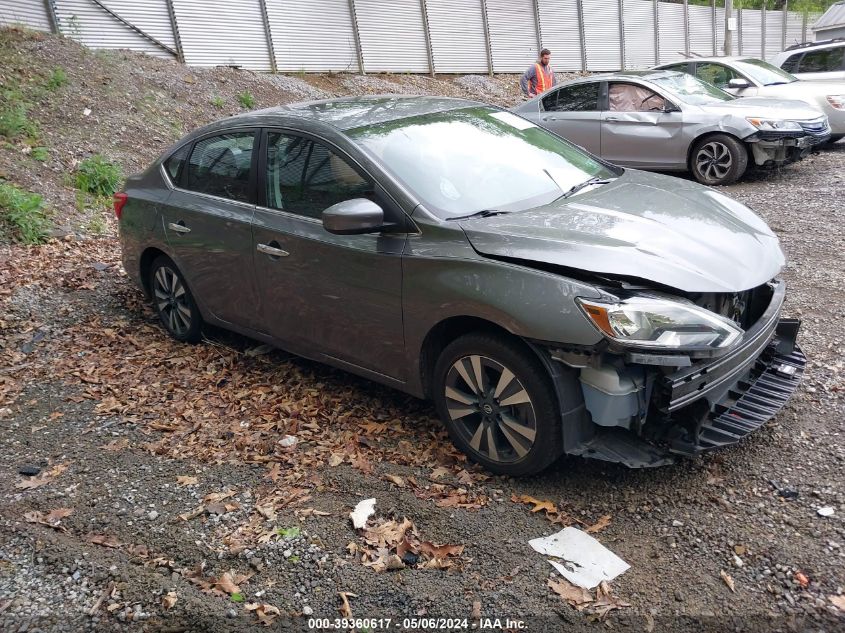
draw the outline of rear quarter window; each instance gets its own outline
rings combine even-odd
[[[170,157],[165,160],[164,165],[168,175],[173,183],[178,183],[184,164],[187,158],[190,147],[190,142],[177,150]]]

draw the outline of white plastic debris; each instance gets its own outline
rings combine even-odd
[[[575,585],[588,589],[596,587],[603,581],[609,581],[631,568],[628,564],[590,535],[574,527],[568,527],[550,536],[530,540],[529,545],[540,554],[562,559],[563,563],[553,560],[548,561],[562,576]]]
[[[92,111],[91,110],[90,108],[85,108],[83,111],[83,115],[87,117],[88,116],[90,115]]]
[[[834,508],[830,506],[825,506],[827,507],[822,507],[817,510],[818,515],[825,517],[829,517],[834,515]]]
[[[358,503],[350,514],[354,529],[360,529],[364,528],[369,517],[373,515],[375,511],[376,498],[371,498]]]
[[[283,447],[292,447],[296,445],[298,441],[296,437],[291,435],[286,435],[277,442]]]

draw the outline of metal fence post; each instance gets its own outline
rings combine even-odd
[[[787,36],[788,18],[788,0],[785,0],[782,12],[781,51],[786,49]]]
[[[761,13],[761,58],[765,60],[766,56],[766,44],[767,36],[766,21],[767,17],[766,10],[766,2],[764,1],[762,6]]]
[[[659,33],[660,29],[659,16],[659,9],[658,0],[653,0],[653,11],[655,28],[654,31],[654,57],[657,64],[660,64],[660,52]]]
[[[718,40],[717,33],[716,6],[715,0],[711,0],[711,9],[712,31],[712,55],[715,56],[717,55]]]
[[[624,20],[624,0],[618,0],[619,18],[619,31],[620,53],[620,64],[622,70],[626,69],[626,50],[625,43]]]
[[[422,10],[423,27],[425,40],[428,59],[430,75],[434,76],[435,72],[435,68],[433,54],[433,50],[431,38],[430,27],[428,16],[426,0],[420,0],[421,12]]]
[[[743,20],[742,19],[743,11],[741,7],[737,11],[737,32],[738,52],[739,56],[743,54],[743,45],[742,24]]]
[[[185,63],[185,58],[181,38],[178,27],[178,24],[172,0],[166,0],[170,22],[176,48],[177,58],[180,63]]]
[[[802,43],[807,43],[807,36],[808,16],[808,12],[805,10],[802,17]]]
[[[691,46],[690,37],[690,32],[689,5],[688,0],[683,0],[684,12],[684,26],[685,48],[685,54],[688,59],[690,55]]]
[[[277,72],[277,63],[272,38],[270,23],[265,0],[259,0],[266,41],[270,62],[271,72],[275,75]]]
[[[357,17],[357,14],[354,0],[349,0],[349,4],[350,16],[352,21],[354,42],[359,66],[359,71],[362,75],[366,75],[365,67]]]
[[[58,20],[56,15],[55,8],[53,4],[53,0],[43,0],[44,2],[45,10],[47,15],[51,33],[58,34],[60,33]]]
[[[491,77],[494,73],[494,67],[492,51],[492,45],[489,27],[488,12],[486,0],[481,0],[482,20],[487,53],[488,63],[488,72]]]
[[[540,17],[539,4],[539,0],[534,0],[533,3],[535,23],[536,34],[537,42],[537,48],[538,56],[540,51],[544,48],[542,38],[541,22]]]
[[[579,34],[581,54],[582,69],[583,73],[587,71],[588,64],[586,47],[585,36],[584,14],[583,5],[583,0],[576,0]]]

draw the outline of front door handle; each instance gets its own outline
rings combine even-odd
[[[192,230],[186,226],[182,220],[177,223],[172,222],[168,224],[168,227],[175,232],[182,234],[188,233]]]
[[[622,120],[617,117],[607,117],[605,120],[605,121],[610,122],[620,122],[618,121]]]
[[[280,248],[278,242],[273,241],[268,244],[259,243],[257,246],[257,251],[268,255],[275,258],[284,257],[288,256],[289,253]]]

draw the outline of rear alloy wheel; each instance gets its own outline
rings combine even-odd
[[[435,370],[435,403],[454,443],[472,459],[494,473],[512,475],[532,474],[543,470],[560,455],[561,433],[557,402],[549,376],[537,359],[528,349],[500,338],[486,335],[467,335],[453,342],[443,351]]]
[[[202,319],[193,297],[176,265],[168,257],[162,256],[154,261],[150,271],[150,286],[154,307],[162,323],[169,334],[174,338],[183,342],[197,343],[201,338]]]
[[[697,181],[706,185],[725,185],[733,183],[746,172],[748,160],[748,154],[743,144],[734,137],[723,134],[717,134],[703,139],[696,144],[693,150],[691,158],[691,171]]]

